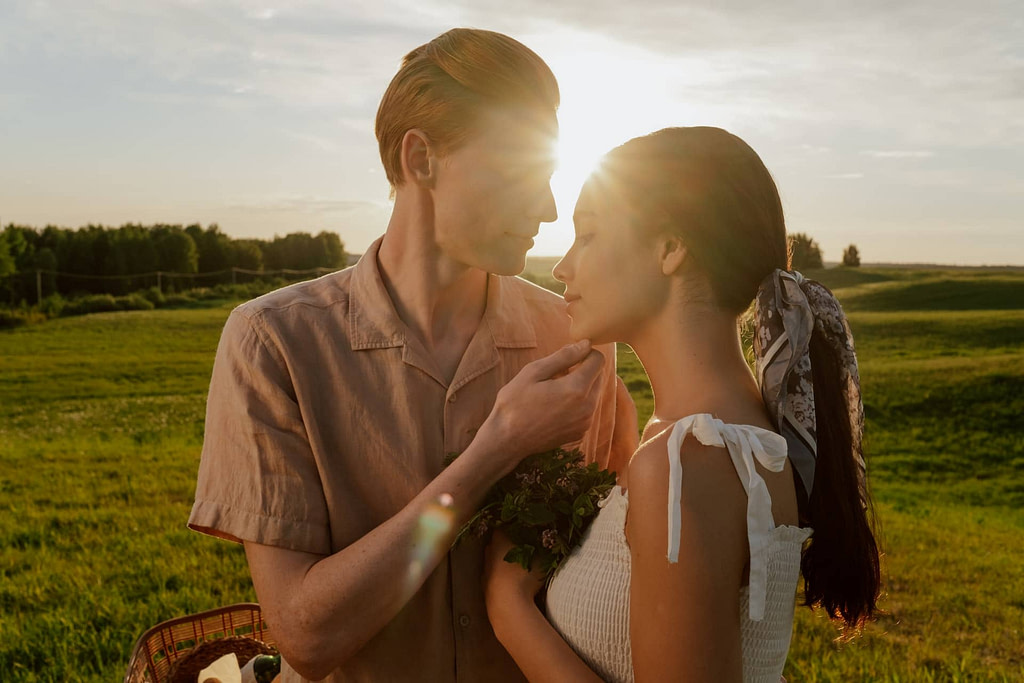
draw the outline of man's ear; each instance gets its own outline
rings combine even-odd
[[[688,252],[679,237],[672,235],[666,235],[661,238],[659,246],[659,257],[662,273],[667,276],[677,273],[685,261]]]
[[[436,169],[437,161],[436,150],[425,133],[418,129],[409,129],[403,137],[401,147],[401,163],[404,181],[426,188],[433,187],[436,177]]]

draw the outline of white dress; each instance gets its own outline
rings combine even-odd
[[[667,447],[670,466],[668,517],[668,560],[675,563],[679,556],[681,468],[679,453],[684,439],[691,434],[705,445],[725,448],[732,461],[748,495],[747,522],[750,551],[749,587],[740,588],[743,677],[744,683],[779,683],[790,645],[802,546],[812,530],[791,526],[773,526],[769,489],[754,467],[755,459],[770,471],[782,471],[788,451],[783,436],[754,426],[727,424],[705,413],[681,419],[673,426]],[[607,682],[632,683],[633,677],[629,630],[630,551],[624,534],[629,495],[616,486],[600,504],[601,509],[576,550],[563,564],[550,583],[547,594],[547,617],[554,627],[587,664]]]

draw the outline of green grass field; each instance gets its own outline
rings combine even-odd
[[[61,319],[0,333],[0,681],[120,681],[134,638],[163,619],[254,598],[240,547],[202,537],[185,529],[202,438],[205,395],[218,335],[232,304],[202,309],[125,312]],[[815,274],[837,291],[849,310],[859,350],[868,424],[869,468],[885,554],[883,616],[856,639],[841,644],[835,627],[805,608],[799,608],[787,674],[790,681],[1024,681],[1024,274],[1014,272],[865,270],[830,270]],[[621,348],[620,372],[635,397],[642,423],[653,407],[645,374],[628,348]]]

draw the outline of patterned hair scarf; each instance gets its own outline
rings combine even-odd
[[[840,382],[846,394],[854,456],[857,462],[861,503],[866,503],[865,465],[861,442],[864,418],[857,361],[850,327],[840,305],[831,291],[816,281],[805,279],[801,274],[777,269],[760,284],[755,304],[755,333],[754,337],[755,367],[763,399],[779,432],[787,440],[789,457],[800,478],[806,492],[810,496],[814,479],[817,451],[817,425],[809,346],[812,333],[816,328],[837,356],[841,374]]]

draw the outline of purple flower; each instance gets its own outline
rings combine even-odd
[[[543,546],[547,549],[553,549],[558,542],[558,535],[556,530],[548,528],[544,531],[541,537]]]
[[[477,521],[473,528],[472,532],[475,537],[480,538],[486,534],[488,530],[488,520],[484,518]]]
[[[527,472],[520,472],[515,475],[517,480],[524,485],[534,485],[540,483],[541,479],[541,474],[540,470],[535,468]]]
[[[562,476],[556,481],[556,485],[571,495],[575,495],[578,488],[577,484],[571,480],[568,476]]]

